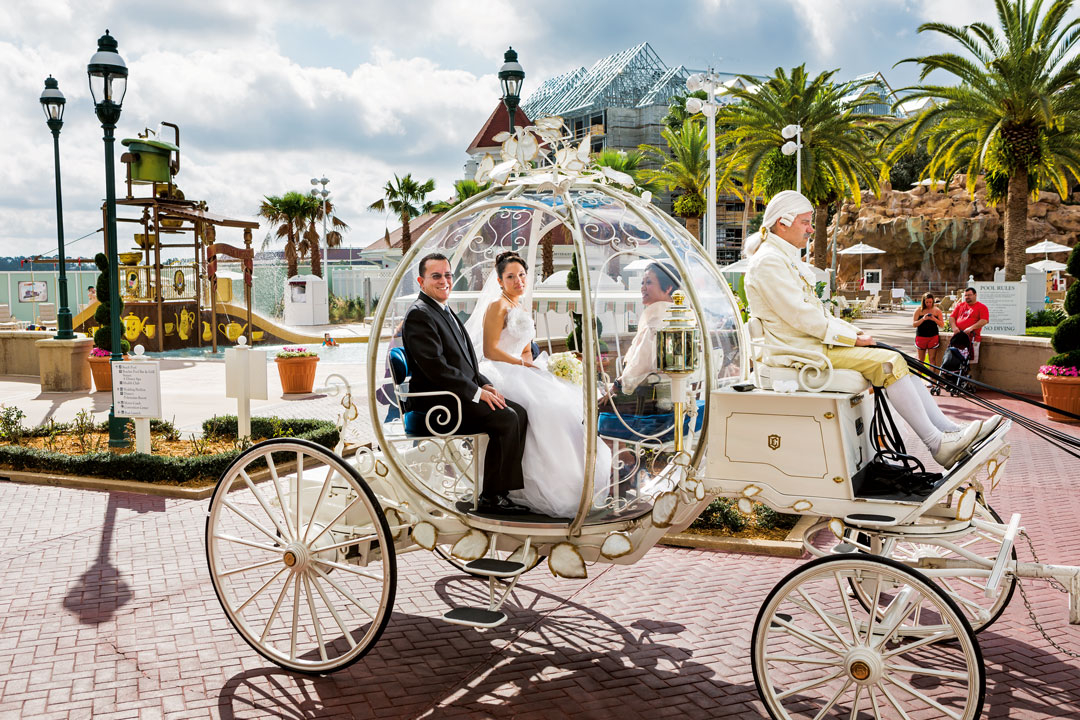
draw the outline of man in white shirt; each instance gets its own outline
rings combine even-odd
[[[873,338],[855,326],[828,313],[815,292],[812,271],[801,259],[801,253],[813,232],[813,206],[797,191],[785,191],[776,195],[766,207],[760,234],[749,237],[744,251],[750,258],[745,284],[751,315],[761,322],[766,343],[823,353],[830,359],[834,368],[851,369],[859,372],[876,387],[883,387],[891,404],[929,448],[937,462],[947,468],[956,463],[970,445],[992,432],[1000,421],[999,415],[987,421],[975,421],[965,427],[958,426],[943,415],[924,385],[909,373],[907,363],[898,353],[877,347]],[[773,366],[792,367],[802,362],[798,356],[769,351],[754,360]]]

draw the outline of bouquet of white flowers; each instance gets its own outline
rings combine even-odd
[[[548,360],[548,368],[551,373],[557,377],[578,385],[582,385],[582,363],[572,352],[564,352],[551,355]]]

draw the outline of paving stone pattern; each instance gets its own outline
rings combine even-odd
[[[0,486],[3,583],[0,593],[0,718],[500,718],[764,718],[749,669],[750,635],[756,612],[772,585],[801,561],[660,547],[631,567],[596,566],[587,582],[556,580],[542,566],[524,577],[513,596],[510,620],[497,630],[478,631],[442,623],[437,617],[450,605],[483,601],[487,589],[426,552],[399,557],[399,585],[395,613],[379,644],[360,663],[327,678],[293,675],[265,662],[233,631],[217,603],[207,572],[203,541],[207,502],[7,484]],[[1001,620],[979,637],[988,671],[986,716],[992,718],[1080,718],[1080,662],[1054,651],[1030,623],[1018,593]],[[1017,429],[1007,478],[990,501],[1004,516],[1019,510],[1044,562],[1080,563],[1080,501],[1072,459]],[[1043,583],[1030,583],[1028,592],[1045,627],[1064,646],[1080,652],[1080,627],[1068,627],[1066,597]]]

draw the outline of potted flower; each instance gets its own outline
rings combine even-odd
[[[313,389],[316,365],[319,360],[318,354],[303,347],[285,347],[277,353],[275,358],[282,387],[283,394],[298,394],[311,393]]]
[[[1075,278],[1066,295],[1064,307],[1068,317],[1057,326],[1051,339],[1052,348],[1058,353],[1050,358],[1040,369],[1038,376],[1042,389],[1044,404],[1075,414],[1080,414],[1080,243],[1072,251],[1067,262],[1067,272]],[[1046,411],[1049,419],[1064,422],[1080,422],[1052,411]]]
[[[93,336],[94,346],[88,359],[95,387],[100,392],[111,392],[112,388],[111,366],[110,361],[112,344],[111,329],[111,302],[119,303],[119,313],[123,308],[122,300],[118,297],[113,299],[109,280],[107,255],[99,252],[95,257],[95,264],[100,272],[96,282],[96,295],[99,302],[94,317],[99,325]],[[121,350],[126,354],[130,348],[130,343],[121,337]]]

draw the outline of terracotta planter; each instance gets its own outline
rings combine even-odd
[[[1076,414],[1080,414],[1080,378],[1074,377],[1048,376],[1040,373],[1036,376],[1042,387],[1043,402],[1056,408]],[[1048,419],[1060,422],[1071,423],[1078,423],[1079,421],[1051,411],[1047,411]]]
[[[275,358],[282,387],[283,394],[300,394],[311,393],[313,388],[316,366],[319,359],[316,355],[307,357]]]
[[[88,359],[95,389],[99,392],[112,392],[112,387],[111,369],[110,362],[111,358],[107,356],[103,357],[89,356]],[[127,360],[128,356],[125,355],[123,359]]]

